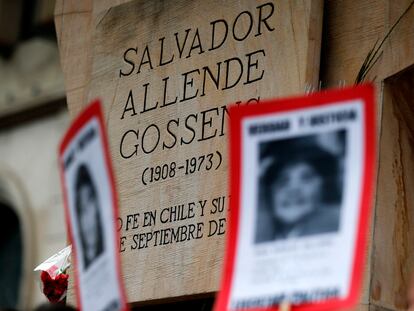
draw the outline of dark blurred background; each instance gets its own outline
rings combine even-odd
[[[57,146],[68,124],[63,76],[60,68],[59,55],[54,24],[54,0],[0,0],[0,309],[7,308],[31,309],[46,300],[41,293],[38,277],[33,271],[35,266],[64,247],[66,243],[66,236],[57,166]]]
[[[3,57],[7,58],[11,56],[17,44],[34,37],[40,37],[47,38],[51,40],[55,40],[55,32],[53,22],[53,13],[55,1],[46,0],[0,0],[0,27],[1,31],[0,36],[0,52]]]

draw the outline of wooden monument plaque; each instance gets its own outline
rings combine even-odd
[[[133,1],[116,6],[100,7],[100,12],[90,11],[95,17],[90,35],[92,39],[90,48],[91,64],[84,105],[90,100],[99,97],[103,102],[121,207],[118,225],[121,237],[119,246],[123,263],[123,272],[129,301],[138,302],[213,292],[218,290],[221,274],[224,241],[227,224],[226,218],[229,198],[227,189],[228,177],[227,139],[228,105],[257,105],[263,99],[303,93],[307,87],[318,84],[322,14],[322,1],[231,0],[157,1]],[[70,111],[77,105],[68,97]],[[68,42],[60,42],[61,46],[70,48]],[[61,25],[62,34],[70,30],[66,29]],[[63,66],[69,62],[63,57]],[[70,82],[71,78],[66,73],[66,80]],[[66,67],[68,73],[75,69]]]

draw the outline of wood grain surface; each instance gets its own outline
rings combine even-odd
[[[366,80],[376,82],[380,135],[379,171],[376,204],[367,252],[368,257],[361,303],[356,310],[402,310],[406,307],[405,294],[413,256],[411,224],[413,207],[410,198],[412,145],[411,102],[412,95],[406,87],[411,85],[412,71],[407,71],[414,63],[414,9],[410,10],[396,27],[384,45],[379,58]],[[120,187],[123,213],[133,209],[136,201],[147,202],[148,198],[140,198],[133,185],[136,169],[142,165],[141,161],[152,163],[193,154],[193,150],[172,151],[173,155],[168,154],[122,162],[118,151],[119,134],[133,124],[140,126],[150,121],[140,117],[138,121],[120,122],[119,115],[122,109],[122,97],[134,83],[128,76],[122,83],[117,83],[116,68],[123,59],[119,55],[132,40],[137,48],[141,49],[149,41],[148,36],[155,42],[160,39],[160,34],[166,37],[187,26],[207,25],[216,18],[227,16],[227,10],[208,8],[190,18],[184,15],[178,22],[177,28],[168,29],[168,17],[156,16],[166,22],[160,27],[139,28],[138,35],[141,41],[130,39],[126,41],[111,37],[120,46],[115,48],[113,42],[105,42],[103,25],[112,23],[117,31],[126,27],[136,32],[142,20],[131,23],[129,19],[118,17],[119,21],[113,21],[122,11],[125,16],[135,15],[124,8],[135,8],[139,2],[129,3],[123,8],[114,6],[129,1],[77,1],[59,0],[56,6],[56,24],[70,112],[73,116],[86,104],[87,100],[102,93],[110,102],[105,101],[109,126],[112,133],[111,143]],[[320,79],[323,87],[330,87],[353,83],[366,56],[377,40],[381,40],[410,3],[410,0],[367,0],[361,1],[329,0],[324,3],[324,31]],[[264,44],[266,51],[277,44],[277,35],[283,42],[281,49],[293,47],[292,38],[296,41],[296,47],[302,47],[300,52],[287,55],[297,57],[296,65],[287,65],[288,74],[282,82],[286,89],[280,89],[281,85],[268,79],[252,89],[243,88],[235,94],[206,95],[206,102],[199,98],[185,107],[157,116],[161,123],[178,115],[187,114],[207,106],[208,97],[219,99],[213,106],[252,94],[274,96],[303,91],[304,83],[315,83],[318,78],[320,28],[321,12],[310,7],[307,1],[289,1],[293,5],[278,23],[279,31],[268,33]],[[217,287],[222,245],[222,241],[216,238],[216,244],[208,244],[209,252],[193,246],[183,254],[180,261],[188,265],[190,254],[199,252],[210,259],[197,259],[198,265],[189,266],[196,279],[188,281],[190,275],[177,273],[182,267],[176,261],[165,258],[164,262],[176,265],[175,273],[171,267],[162,267],[154,273],[166,282],[162,284],[147,283],[147,288],[142,295],[138,294],[143,282],[138,266],[145,262],[157,266],[158,259],[145,254],[123,255],[125,274],[130,301],[160,298],[161,292],[168,293],[164,297],[179,295],[183,282],[189,282],[188,293],[200,291],[201,283],[205,284],[204,291],[214,291]],[[178,182],[176,188],[167,187],[168,181],[163,183],[163,189],[155,190],[160,193],[153,203],[160,206],[180,195],[183,187],[190,190],[195,197],[223,187],[226,177],[222,176],[211,180],[208,174],[198,193],[193,187],[196,178]],[[219,55],[241,55],[250,46],[260,47],[262,43],[252,43],[250,39],[240,46],[234,45],[213,56],[206,54],[192,57],[189,61],[170,65],[175,68],[197,68],[216,63]],[[178,77],[184,70],[156,69],[140,82],[163,77],[167,72],[172,79]],[[275,64],[282,59],[278,44],[275,59],[265,70],[273,75],[278,75]],[[154,252],[155,257],[161,253],[177,259],[180,252]],[[206,261],[213,267],[208,278],[203,268]],[[194,149],[203,152],[221,144],[210,146],[200,146]],[[174,284],[176,290],[166,288],[174,278],[179,282]],[[244,9],[240,7],[228,10],[236,15]],[[307,36],[303,31],[304,26],[309,25]],[[151,273],[146,272],[144,278],[146,283]],[[404,70],[408,72],[404,77],[398,74]],[[312,6],[320,7],[320,2],[314,2]],[[154,23],[155,18],[144,16]],[[147,29],[147,34],[142,34],[142,29]],[[292,83],[296,74],[297,84]],[[168,270],[167,279],[163,276]],[[265,59],[270,60],[268,52]],[[297,16],[290,19],[286,16]]]
[[[319,74],[320,47],[322,20],[322,1],[235,1],[133,1],[116,6],[110,1],[58,1],[56,7],[56,23],[70,113],[75,116],[89,100],[100,96],[103,101],[121,205],[119,225],[124,240],[121,246],[124,276],[129,302],[138,302],[207,293],[218,290],[222,263],[228,198],[227,187],[227,106],[232,103],[245,104],[248,100],[252,104],[267,98],[303,93],[307,86],[316,86]],[[188,237],[185,241],[160,237],[167,232],[182,232],[187,229]],[[179,216],[170,211],[182,205],[185,212]]]

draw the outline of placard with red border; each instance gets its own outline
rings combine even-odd
[[[334,310],[351,307],[358,302],[363,275],[368,229],[373,198],[376,163],[376,112],[374,100],[374,89],[372,85],[363,85],[350,88],[318,92],[307,96],[284,99],[268,100],[255,105],[231,107],[229,111],[230,121],[230,186],[231,198],[229,216],[229,226],[221,289],[215,305],[215,311],[240,310],[279,310],[279,305],[289,303],[291,310],[303,311]],[[320,210],[316,221],[312,220],[311,212],[305,217],[299,218],[311,204],[305,205],[306,194],[292,192],[290,196],[300,197],[292,200],[284,192],[288,184],[298,176],[283,167],[281,163],[293,158],[309,159],[308,153],[323,155],[324,166],[328,165],[328,153],[334,155],[340,169],[335,170],[340,191],[337,222],[331,209],[327,218]],[[316,174],[312,167],[304,160],[295,172],[307,169],[317,185],[323,179]],[[271,206],[268,218],[260,218],[260,205]],[[295,211],[288,211],[281,208],[283,202],[289,202]],[[266,185],[271,193],[266,196],[259,186]],[[280,229],[288,227],[292,224],[298,228],[290,231]],[[277,215],[282,225],[276,226],[273,220]],[[275,228],[267,230],[268,223]],[[329,190],[332,195],[332,178]],[[269,235],[259,234],[270,230]],[[293,150],[302,155],[297,157]],[[301,220],[306,225],[299,226]]]
[[[116,227],[116,220],[118,216],[118,195],[116,190],[114,177],[101,104],[99,100],[95,100],[82,112],[75,119],[70,126],[61,142],[58,153],[60,176],[64,199],[65,216],[69,239],[73,245],[74,258],[75,286],[77,307],[82,310],[128,310],[127,302],[121,274],[120,259],[118,249],[119,234]],[[84,228],[88,223],[96,229],[98,237],[87,239],[89,242],[82,242],[83,230],[87,234],[92,233]],[[81,194],[76,190],[86,192],[83,196],[95,203],[84,202]],[[94,215],[93,219],[99,219],[99,227],[95,220],[86,219],[89,207],[89,215]],[[85,186],[88,190],[78,190]],[[90,208],[97,208],[91,212]]]

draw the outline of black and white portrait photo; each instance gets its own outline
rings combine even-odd
[[[99,209],[99,197],[95,183],[94,183],[88,166],[84,164],[80,164],[76,172],[74,189],[75,191],[75,207],[79,231],[80,239],[81,252],[83,260],[83,266],[86,271],[92,262],[103,253],[104,249],[102,225],[101,217]]]
[[[260,170],[259,179],[257,220],[255,234],[255,243],[302,237],[319,234],[337,232],[339,228],[343,186],[343,166],[345,154],[346,130],[336,130],[329,132],[261,142],[259,146],[259,166]]]

